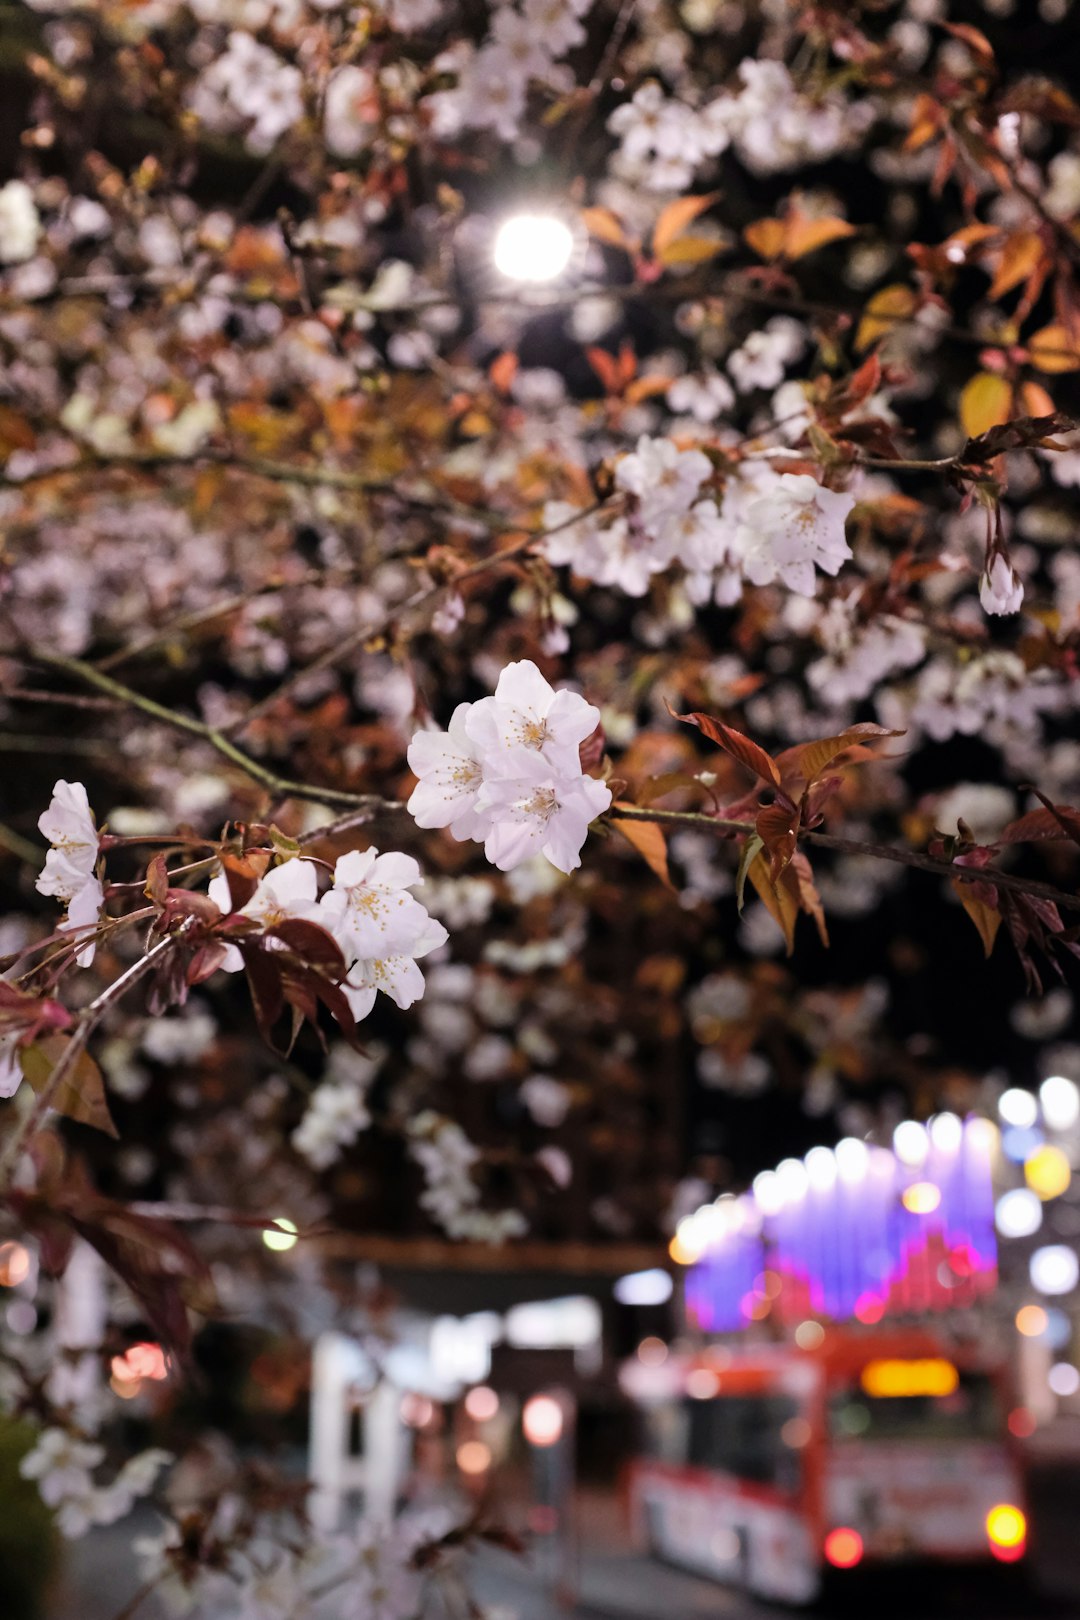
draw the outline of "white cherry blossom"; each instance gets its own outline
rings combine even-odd
[[[70,902],[93,877],[98,857],[98,833],[84,785],[78,782],[70,783],[61,779],[55,783],[51,803],[38,819],[38,828],[51,844],[43,870],[36,882],[37,891]]]
[[[499,870],[507,871],[541,852],[558,869],[568,874],[580,865],[580,854],[591,821],[610,807],[612,795],[604,783],[583,774],[576,779],[561,779],[547,768],[543,760],[522,750],[516,763],[516,775],[485,782],[480,804],[490,811],[492,824],[484,845],[487,857]]]
[[[779,579],[797,593],[811,597],[816,591],[816,568],[833,576],[852,554],[845,537],[845,520],[856,502],[852,494],[829,491],[808,474],[781,474],[773,490],[752,502],[746,512],[743,571],[752,584],[763,585]]]
[[[468,734],[466,723],[474,705],[463,702],[454,709],[447,731],[418,731],[406,751],[409,765],[419,780],[406,806],[420,828],[449,827],[453,836],[460,840],[483,836],[484,824],[475,807],[483,776],[482,767],[476,746]]]
[[[34,256],[41,234],[41,224],[30,187],[23,180],[13,179],[0,188],[0,265],[24,263]]]
[[[492,772],[510,772],[518,752],[541,757],[547,772],[571,775],[580,774],[579,745],[594,732],[600,720],[600,711],[575,692],[554,689],[531,660],[508,663],[501,672],[494,695],[473,705],[465,720],[465,731],[481,758],[485,782]],[[482,792],[476,807],[482,812],[486,809]]]
[[[351,958],[385,958],[410,948],[429,923],[426,909],[408,891],[423,881],[418,863],[412,857],[393,852],[382,854],[373,846],[365,851],[351,851],[338,859],[334,871],[334,887],[323,897],[316,918],[331,932]]]
[[[647,529],[654,530],[668,519],[682,514],[694,504],[703,483],[712,473],[712,464],[701,450],[681,451],[672,440],[641,435],[634,452],[621,458],[615,470],[615,484],[621,489],[629,491],[638,497],[642,522]]]
[[[425,914],[423,930],[412,939],[407,948],[382,957],[361,959],[354,963],[345,982],[345,993],[354,1017],[358,1021],[367,1016],[374,1004],[377,992],[385,993],[403,1010],[411,1006],[424,994],[424,977],[416,961],[446,944],[449,936],[445,926]]]
[[[320,920],[317,902],[317,877],[315,865],[303,859],[290,859],[269,871],[261,880],[252,897],[240,910],[240,914],[260,923],[264,928],[272,928],[289,919],[297,918],[316,921]]]

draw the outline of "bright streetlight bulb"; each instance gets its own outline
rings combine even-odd
[[[519,214],[506,219],[499,227],[495,235],[493,252],[495,265],[499,272],[511,280],[536,283],[554,280],[566,270],[574,250],[574,235],[565,221],[554,215],[542,214]]]
[[[1054,1075],[1043,1081],[1039,1089],[1039,1098],[1045,1123],[1053,1130],[1067,1130],[1080,1118],[1080,1092],[1074,1082],[1064,1076]]]

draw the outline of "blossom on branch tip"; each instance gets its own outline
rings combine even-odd
[[[580,747],[598,728],[601,713],[577,693],[553,688],[533,662],[524,660],[504,666],[493,696],[456,708],[448,733],[417,732],[409,746],[409,763],[421,779],[407,806],[420,826],[449,826],[454,837],[484,841],[487,858],[504,872],[541,853],[563,873],[577,868],[590,821],[610,807],[611,795],[606,785],[582,771]]]
[[[416,961],[446,944],[449,936],[444,926],[427,915],[420,907],[424,920],[422,930],[404,947],[395,953],[380,957],[359,959],[354,963],[344,984],[345,993],[354,1017],[358,1021],[369,1014],[379,991],[389,996],[400,1009],[407,1009],[423,996],[426,983]]]
[[[425,730],[416,732],[407,751],[408,764],[419,780],[406,807],[421,828],[449,827],[454,837],[463,840],[483,835],[483,819],[476,814],[475,804],[483,778],[482,766],[476,746],[468,734],[466,724],[473,705],[464,702],[455,708],[447,731]]]
[[[990,615],[1007,616],[1019,612],[1024,598],[1024,586],[1018,575],[1003,553],[996,552],[992,564],[983,572],[980,582],[980,602],[985,612]]]
[[[84,785],[60,780],[55,783],[51,802],[38,821],[39,830],[51,841],[44,867],[36,882],[38,892],[55,897],[66,903],[67,917],[59,926],[63,932],[84,932],[96,927],[105,894],[96,874],[99,846],[99,837]],[[75,952],[78,966],[88,967],[94,959],[95,943],[91,940]]]

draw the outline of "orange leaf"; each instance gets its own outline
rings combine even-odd
[[[862,722],[849,727],[841,734],[795,746],[784,751],[775,758],[785,783],[796,776],[809,784],[813,783],[829,765],[856,743],[903,735],[901,731],[892,730],[870,722]]]
[[[750,865],[747,874],[759,897],[782,931],[784,936],[788,956],[792,954],[794,947],[794,933],[799,907],[797,898],[791,893],[790,886],[781,882],[780,886],[773,883],[770,877],[769,863],[764,854],[759,852]]]
[[[858,327],[855,343],[856,349],[861,352],[883,337],[888,336],[898,323],[909,320],[918,307],[918,297],[913,289],[901,283],[896,283],[881,289],[869,300]]]
[[[661,212],[654,227],[652,238],[652,251],[655,256],[663,258],[664,250],[680,236],[692,222],[716,201],[719,193],[715,192],[703,195],[679,198],[668,204]]]
[[[978,56],[990,62],[994,59],[993,49],[988,39],[980,30],[969,24],[943,22],[942,26],[952,35],[963,42]]]
[[[1068,372],[1080,369],[1080,356],[1076,342],[1063,325],[1055,323],[1041,329],[1027,340],[1030,363],[1044,373],[1052,374]]]
[[[799,215],[792,215],[786,223],[784,254],[787,259],[797,259],[830,243],[856,234],[856,227],[839,218],[809,218]]]
[[[1041,385],[1032,381],[1022,383],[1018,392],[1020,407],[1024,414],[1036,418],[1051,415],[1055,408],[1051,397]]]
[[[669,890],[676,892],[669,873],[666,841],[661,827],[654,823],[615,819],[613,823],[617,830],[642,856],[652,871]],[[614,809],[630,809],[635,808],[624,801],[616,801]]]
[[[1010,235],[1005,244],[997,264],[989,295],[993,299],[998,298],[1028,278],[1039,266],[1045,254],[1045,248],[1041,237],[1036,232],[1022,231]]]
[[[87,1052],[81,1051],[51,1100],[51,1106],[60,1114],[93,1127],[115,1138],[118,1134],[109,1112],[102,1073],[94,1059]],[[47,1085],[55,1069],[69,1049],[70,1037],[56,1032],[17,1052],[23,1075],[35,1093],[40,1093]]]
[[[1012,387],[1004,377],[992,372],[980,372],[970,379],[962,391],[960,402],[960,420],[969,437],[974,438],[1009,420],[1012,406]]]
[[[687,235],[676,239],[660,250],[657,256],[660,262],[666,266],[690,265],[707,262],[726,250],[726,244],[719,239]]]
[[[598,239],[618,248],[629,250],[631,245],[626,236],[621,222],[612,210],[602,207],[586,207],[580,211],[580,218],[587,231]]]
[[[746,226],[742,234],[748,245],[763,258],[770,260],[780,257],[784,250],[786,235],[785,221],[774,218],[764,218]]]
[[[492,384],[500,393],[504,394],[508,392],[518,369],[518,356],[513,350],[506,350],[498,356],[489,368],[489,374]]]
[[[954,878],[951,884],[966,912],[976,927],[983,945],[985,958],[990,957],[1002,919],[1000,912],[989,907],[973,893],[971,884]]]
[[[800,814],[798,808],[780,802],[761,808],[756,819],[756,831],[770,857],[769,879],[775,883],[796,852]]]

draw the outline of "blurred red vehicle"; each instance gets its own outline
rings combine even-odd
[[[802,1349],[797,1344],[707,1349],[691,1357],[671,1355],[662,1365],[624,1367],[623,1386],[644,1407],[648,1452],[631,1465],[628,1492],[637,1529],[655,1556],[744,1587],[761,1596],[799,1603],[814,1601],[827,1574],[924,1561],[1019,1563],[1027,1552],[1028,1532],[1023,1466],[1007,1425],[1008,1405],[998,1369],[918,1328],[860,1331],[807,1324]]]

